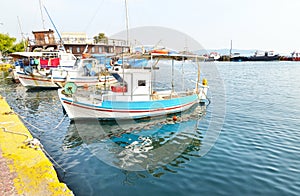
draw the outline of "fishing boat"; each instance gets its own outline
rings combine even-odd
[[[34,69],[39,69],[40,73],[47,74],[50,72],[50,69],[60,68],[63,69],[73,69],[74,66],[77,58],[72,54],[70,53],[66,53],[65,51],[55,50],[56,51],[48,50],[44,50],[46,51],[32,52],[15,52],[10,54],[10,56],[14,58],[15,62],[15,68],[13,71],[13,79],[17,82],[19,82],[19,74],[25,73],[25,69],[27,72],[33,72]]]
[[[113,86],[108,90],[102,90],[95,87],[91,89],[78,88],[74,83],[68,83],[62,88],[58,90],[59,97],[62,105],[71,120],[78,119],[94,118],[106,120],[117,119],[138,119],[148,117],[160,116],[184,111],[199,103],[204,103],[208,100],[207,95],[208,89],[207,80],[203,78],[202,85],[200,79],[200,65],[198,60],[201,56],[193,55],[153,53],[134,55],[131,58],[144,59],[150,60],[150,65],[137,68],[123,63],[120,67],[114,67],[111,73],[117,78],[119,78],[119,85]],[[194,89],[179,92],[175,91],[174,61],[185,61],[192,60],[198,62],[198,75],[196,85]],[[155,72],[160,69],[157,62],[161,60],[171,62],[172,77],[171,90],[160,90],[154,88],[155,78]]]
[[[78,86],[98,85],[102,85],[106,86],[119,82],[112,75],[105,71],[104,65],[99,64],[97,60],[93,58],[87,58],[85,59],[78,59],[72,68],[56,67],[58,68],[50,68],[47,72],[41,71],[38,69],[27,69],[30,67],[25,67],[23,71],[17,73],[20,81],[24,87],[29,88],[57,88],[62,87],[64,83],[69,82],[74,82]]]

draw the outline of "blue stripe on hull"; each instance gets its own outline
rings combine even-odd
[[[62,99],[63,103],[69,104],[76,107],[83,107],[87,109],[94,110],[101,110],[109,112],[129,112],[127,113],[136,112],[147,112],[152,111],[167,110],[171,109],[180,108],[186,105],[188,105],[196,103],[198,99],[197,95],[193,95],[184,97],[177,98],[164,100],[148,101],[135,101],[131,102],[107,101],[103,101],[101,106],[99,105],[95,105],[76,102],[63,98]]]
[[[124,102],[104,101],[103,102],[101,108],[110,109],[118,109],[123,110],[121,109],[134,110],[147,110],[152,109],[167,108],[182,105],[198,100],[196,95],[191,95],[193,96],[188,96],[179,98],[169,99],[164,100],[148,101],[142,101]]]

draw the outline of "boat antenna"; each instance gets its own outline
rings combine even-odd
[[[39,0],[39,4],[40,8],[41,16],[43,29],[45,29],[45,21],[43,15],[42,8],[42,4],[41,0]]]
[[[63,47],[64,52],[65,50],[65,49],[63,45],[61,36],[55,25],[48,12],[45,6],[44,7],[44,8],[46,12],[46,13],[48,16],[55,30],[58,35],[60,40],[60,43]]]

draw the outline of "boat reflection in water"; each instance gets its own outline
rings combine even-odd
[[[89,120],[75,121],[70,124],[68,133],[65,138],[64,143],[64,149],[72,148],[83,145],[88,147],[90,152],[99,159],[105,163],[123,170],[138,171],[146,170],[151,173],[158,168],[163,168],[168,164],[178,164],[183,163],[189,160],[185,155],[196,156],[201,156],[195,152],[200,151],[201,141],[204,136],[202,135],[204,131],[198,128],[202,118],[206,113],[206,106],[196,105],[184,112],[162,117],[138,120],[114,121],[107,121]]]

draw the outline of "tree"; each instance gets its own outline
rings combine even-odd
[[[3,55],[5,55],[9,53],[21,51],[24,51],[24,42],[20,42],[16,44],[14,44],[17,38],[11,37],[7,34],[1,34],[0,32],[0,53]]]
[[[108,42],[108,38],[106,37],[104,33],[99,33],[98,35],[93,37],[95,43],[99,43],[102,42],[107,43]]]
[[[25,41],[21,41],[21,42],[14,44],[10,52],[20,52],[25,50],[24,46],[28,44],[25,44],[28,42]]]

